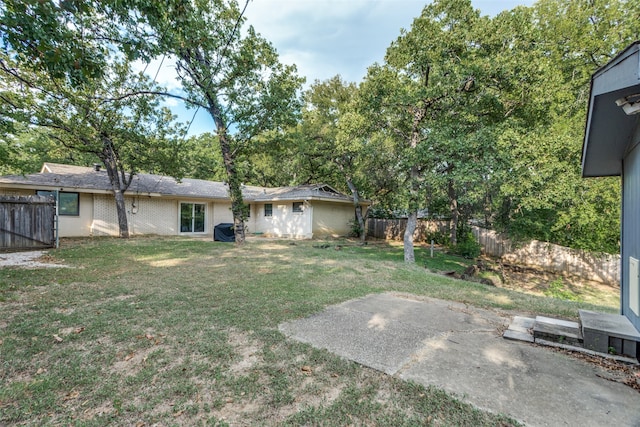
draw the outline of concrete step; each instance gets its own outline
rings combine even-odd
[[[579,314],[582,327],[582,332],[584,339],[584,347],[588,349],[603,353],[610,353],[622,355],[638,359],[640,362],[640,333],[625,316],[601,313],[585,310],[579,310]]]
[[[536,316],[533,328],[533,335],[535,339],[540,339],[573,345],[581,346],[583,342],[583,337],[580,324],[576,322],[558,319],[555,319],[543,316]]]
[[[507,330],[504,331],[503,336],[504,338],[513,340],[522,341],[533,343],[534,341],[533,333],[532,332],[535,319],[519,316],[515,316],[509,326]]]
[[[630,358],[629,355],[623,355],[622,351],[610,351],[608,347],[603,351],[585,347],[586,338],[577,344],[570,344],[571,339],[567,340],[568,332],[579,337],[583,326],[575,322],[570,322],[563,320],[551,319],[540,316],[537,319],[519,316],[515,316],[503,334],[504,339],[520,341],[561,348],[568,350],[614,359],[622,362],[631,364],[640,362],[640,349],[636,346],[636,356]],[[534,338],[534,329],[538,320],[537,328],[538,330],[537,335],[550,336],[546,338],[539,336]],[[554,333],[551,329],[550,323],[559,326]],[[574,329],[578,324],[578,332]],[[577,337],[572,337],[574,342]],[[632,353],[630,350],[626,353]],[[627,346],[631,345],[627,342]]]

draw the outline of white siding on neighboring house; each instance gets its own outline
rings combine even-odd
[[[324,236],[329,236],[336,237],[349,235],[351,231],[350,222],[354,221],[355,217],[355,209],[353,205],[341,203],[317,202],[313,202],[313,235],[317,237]]]
[[[272,204],[272,217],[264,217],[264,204],[259,205],[256,221],[256,232],[262,232],[267,236],[312,239],[313,235],[311,224],[311,220],[313,213],[313,208],[308,204],[303,204],[303,212],[298,213],[293,211],[293,202],[280,202],[274,201]]]

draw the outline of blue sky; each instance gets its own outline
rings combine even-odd
[[[414,18],[418,16],[427,2],[423,0],[252,0],[247,8],[246,15],[248,23],[275,46],[283,63],[296,64],[299,74],[307,79],[306,87],[316,80],[325,80],[339,74],[344,80],[359,83],[366,74],[367,67],[376,62],[382,62],[387,48],[399,35],[401,28],[409,29]],[[472,0],[473,6],[480,10],[481,14],[493,16],[504,10],[509,10],[519,5],[532,6],[534,0]],[[205,111],[198,111],[189,131],[191,135],[213,130],[213,122]],[[173,65],[166,60],[159,75],[159,82],[176,91],[180,86],[174,79]],[[185,109],[183,105],[170,101],[174,113],[178,115],[180,121],[190,121],[195,111]],[[156,70],[158,66],[151,63],[149,69]]]

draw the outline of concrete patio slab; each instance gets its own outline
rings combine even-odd
[[[308,318],[282,324],[279,329],[291,338],[328,350],[346,358],[405,380],[410,380],[426,386],[437,386],[478,407],[497,413],[504,413],[530,426],[595,425],[640,426],[640,394],[629,387],[601,378],[605,373],[599,367],[544,347],[502,339],[499,332],[508,325],[510,319],[495,312],[471,307],[463,304],[402,294],[385,293],[345,302]]]

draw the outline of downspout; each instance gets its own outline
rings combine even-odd
[[[59,247],[59,192],[60,191],[56,190],[56,194],[55,213],[55,235],[56,249],[60,248]]]
[[[629,293],[629,282],[625,283],[625,279],[629,274],[629,267],[627,263],[627,274],[625,274],[625,258],[627,258],[627,251],[624,250],[625,247],[624,242],[624,228],[625,206],[625,199],[626,199],[624,190],[625,174],[625,159],[623,158],[621,162],[622,164],[622,168],[620,184],[621,203],[620,220],[620,267],[620,283],[619,314],[623,316],[624,306],[624,294],[625,288]]]

